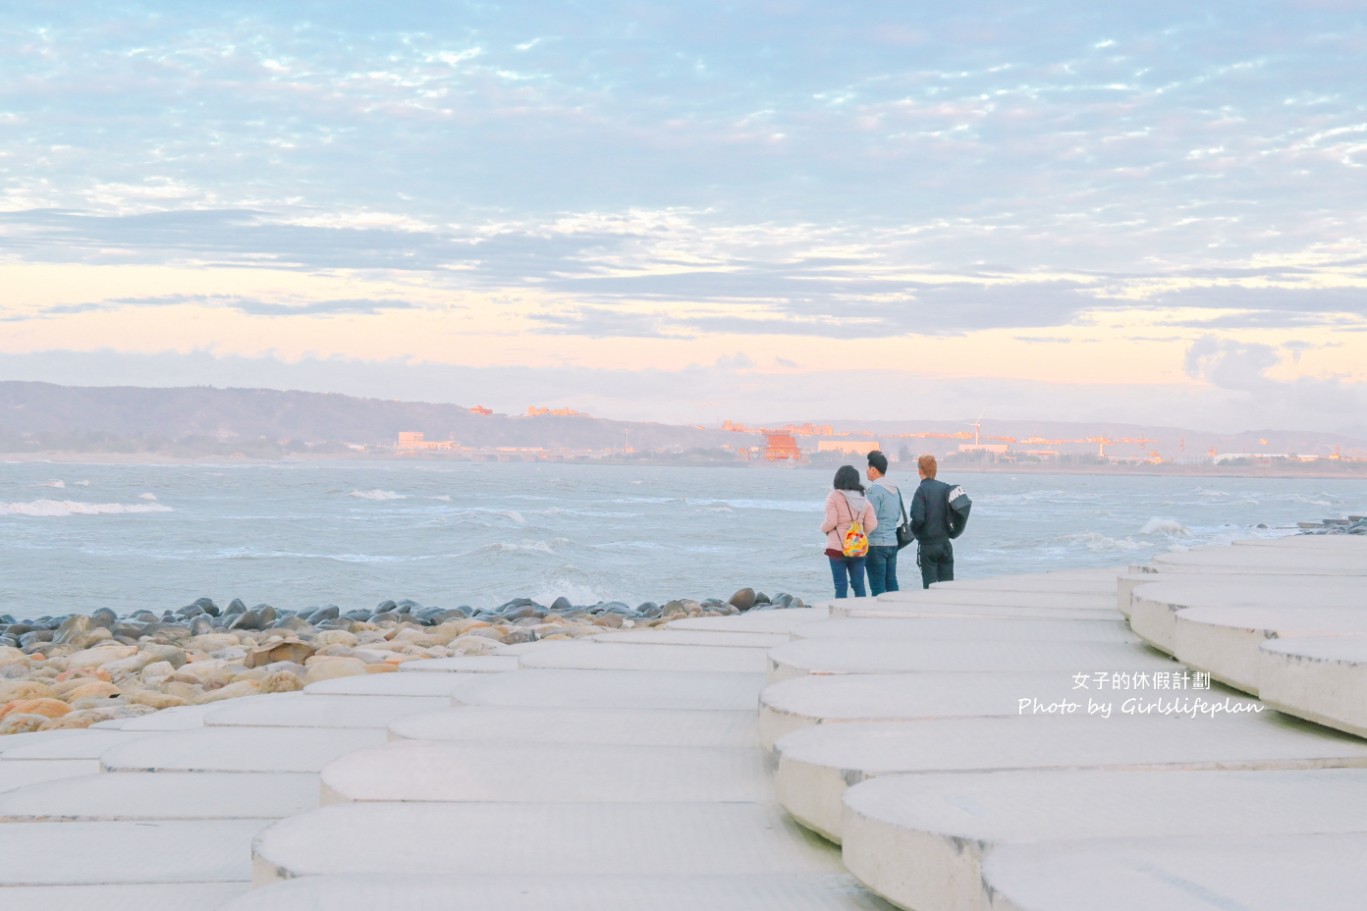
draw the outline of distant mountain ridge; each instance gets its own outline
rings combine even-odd
[[[478,414],[465,405],[360,398],[334,393],[210,387],[84,387],[20,381],[0,381],[0,452],[148,452],[278,454],[285,451],[344,452],[348,446],[389,446],[402,431],[419,431],[432,441],[451,439],[470,448],[527,447],[567,450],[691,451],[762,445],[756,434],[655,423],[618,421],[585,416]],[[1338,434],[1267,429],[1232,434],[1177,427],[1156,427],[1125,423],[1004,420],[983,417],[979,428],[983,445],[1013,437],[1012,450],[1054,449],[1073,454],[1096,453],[1103,444],[1111,458],[1138,458],[1158,450],[1166,460],[1198,459],[1213,449],[1222,453],[1267,452],[1325,456],[1339,449],[1345,457],[1367,458],[1367,440]],[[943,455],[973,441],[974,425],[966,421],[812,421],[833,426],[837,432],[876,439],[890,454],[932,452]],[[762,426],[781,428],[788,422],[776,421]],[[1106,444],[1086,440],[1102,436]]]
[[[465,405],[391,401],[313,392],[204,387],[75,387],[36,382],[0,381],[0,450],[15,452],[44,448],[118,451],[133,440],[152,445],[172,443],[227,446],[260,440],[308,446],[352,444],[370,446],[393,444],[401,431],[421,431],[430,440],[453,440],[470,447],[537,447],[576,449],[663,449],[719,448],[724,444],[736,445],[742,439],[733,433],[662,424],[622,422],[582,416],[544,415],[533,417],[475,414]]]

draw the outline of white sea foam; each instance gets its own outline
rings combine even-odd
[[[348,495],[354,498],[376,501],[383,501],[401,499],[406,499],[405,495],[390,490],[374,489],[369,490],[352,490]]]
[[[1140,529],[1140,534],[1163,534],[1187,536],[1191,533],[1188,528],[1173,518],[1153,517]]]
[[[150,501],[157,501],[158,497],[153,493],[149,492],[145,492],[139,495],[139,499]]]
[[[91,480],[81,480],[74,482],[75,486],[86,487],[91,486]]]
[[[449,494],[433,495],[430,499],[446,502],[451,502],[451,497]]]
[[[23,503],[0,503],[0,516],[57,517],[172,512],[172,508],[159,504],[84,503],[82,502],[41,499]]]
[[[51,480],[38,485],[44,487],[58,489],[62,489],[66,487],[65,481],[59,480]]]

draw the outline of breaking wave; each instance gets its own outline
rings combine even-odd
[[[348,495],[354,498],[376,501],[381,501],[401,499],[406,499],[405,495],[389,490],[374,489],[370,490],[352,490]]]
[[[1190,535],[1189,529],[1181,523],[1174,519],[1169,518],[1153,517],[1140,529],[1140,534],[1165,534],[1186,536]]]
[[[0,503],[0,516],[57,517],[172,512],[172,508],[159,504],[152,503],[142,504],[90,503],[42,499],[23,503]]]

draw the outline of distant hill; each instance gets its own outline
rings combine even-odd
[[[38,451],[119,452],[153,451],[206,452],[242,451],[249,455],[291,450],[344,451],[348,445],[392,445],[401,431],[420,431],[430,440],[453,440],[470,447],[537,447],[580,449],[634,448],[641,450],[684,450],[754,443],[754,437],[674,425],[612,421],[583,416],[519,416],[474,414],[463,405],[389,401],[319,393],[257,389],[105,387],[70,387],[39,382],[0,382],[0,451],[13,453]]]
[[[705,451],[722,457],[722,448],[763,445],[758,435],[667,424],[615,421],[586,416],[475,414],[465,405],[369,399],[342,395],[265,389],[86,387],[12,381],[0,383],[0,453],[161,453],[175,456],[236,455],[271,458],[288,453],[346,453],[350,448],[392,446],[401,431],[419,431],[432,441],[452,440],[469,448],[524,447],[575,450],[695,453]],[[1055,451],[1074,458],[1095,457],[1102,445],[1112,461],[1143,458],[1155,450],[1168,462],[1203,460],[1212,448],[1220,453],[1272,453],[1367,458],[1367,440],[1334,434],[1270,430],[1223,434],[1189,428],[1103,423],[984,419],[979,426],[983,445],[1009,439],[1012,452]],[[847,434],[844,440],[876,439],[894,459],[929,452],[945,456],[974,441],[970,421],[814,422]],[[827,453],[816,461],[849,459],[849,455]],[[816,449],[815,437],[804,437],[803,450]],[[765,426],[779,428],[788,422],[776,421]],[[1104,445],[1087,439],[1105,437]]]

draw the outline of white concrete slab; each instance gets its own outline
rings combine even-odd
[[[781,804],[801,822],[837,842],[841,837],[841,799],[849,786],[877,776],[914,772],[1040,768],[1067,769],[1149,769],[1163,767],[1183,770],[1269,768],[1285,769],[1367,765],[1367,743],[1277,715],[1204,717],[1118,716],[1123,699],[1116,699],[1112,717],[1088,716],[961,719],[810,727],[785,736],[774,745],[778,763],[774,786]]]
[[[1367,835],[1302,835],[1253,838],[1222,834],[1218,837],[1184,837],[1003,846],[992,853],[984,867],[983,877],[995,911],[1094,911],[1100,907],[1112,911],[1208,911],[1225,908],[1240,911],[1285,911],[1292,908],[1320,911],[1360,911],[1367,888]]]
[[[128,772],[118,774],[102,773],[31,786],[0,796],[0,822],[25,821],[207,819],[251,819],[280,818],[316,808],[319,803],[318,775],[311,773],[207,773],[189,774]]]
[[[65,732],[76,736],[42,740],[10,750],[3,755],[6,761],[29,760],[68,760],[73,759],[96,760],[109,748],[134,741],[141,738],[156,735],[146,732],[134,732],[85,729]]]
[[[390,724],[390,738],[471,743],[567,744],[612,744],[620,746],[701,746],[752,749],[759,745],[754,711],[699,711],[660,709],[628,709],[518,708],[506,706],[463,706],[439,712],[408,717]]]
[[[256,838],[253,882],[263,884],[290,877],[344,873],[381,873],[398,878],[440,870],[450,876],[491,875],[551,876],[564,875],[772,875],[843,872],[838,853],[802,831],[776,805],[744,803],[680,804],[366,804],[338,804],[278,822]]]
[[[830,615],[829,607],[825,603],[811,607],[749,612],[735,616],[689,618],[671,621],[663,628],[671,630],[704,630],[750,632],[787,632],[805,623],[827,619]]]
[[[1158,581],[1137,586],[1132,592],[1129,621],[1134,632],[1158,649],[1170,653],[1175,649],[1175,616],[1178,611],[1192,607],[1282,608],[1321,607],[1351,608],[1361,606],[1363,586],[1360,581],[1337,577],[1300,576],[1296,577],[1263,576],[1247,578],[1185,576],[1168,582],[1158,573]]]
[[[851,618],[986,618],[1009,619],[1105,620],[1116,619],[1118,615],[1112,600],[1105,607],[1089,608],[1052,608],[1003,605],[949,604],[920,604],[877,601],[873,599],[848,599],[836,603],[832,610],[832,619]]]
[[[625,708],[729,711],[754,709],[763,681],[762,674],[696,674],[673,671],[636,671],[524,670],[514,674],[491,676],[461,690],[452,700],[459,705],[509,706],[551,708]]]
[[[1335,553],[1285,548],[1224,547],[1217,550],[1200,550],[1159,554],[1151,560],[1153,567],[1161,573],[1187,573],[1311,575],[1367,576],[1367,548]]]
[[[4,911],[65,911],[69,909],[97,908],[101,911],[147,911],[151,909],[174,909],[178,911],[214,911],[224,903],[249,892],[248,882],[226,883],[157,884],[66,886],[0,887]]]
[[[305,695],[364,696],[443,696],[448,697],[477,677],[471,674],[456,673],[407,674],[388,673],[375,675],[360,675],[330,679],[308,685],[304,690]]]
[[[0,736],[0,759],[4,758],[11,752],[19,748],[46,742],[54,742],[73,739],[79,739],[86,734],[88,730],[53,730],[51,731],[41,731]]]
[[[798,640],[769,651],[769,681],[774,682],[808,674],[894,673],[917,672],[991,672],[1015,673],[1053,671],[1075,673],[1098,671],[1169,671],[1179,668],[1172,660],[1142,646],[1106,642],[992,641],[970,642],[965,641],[847,640]]]
[[[112,748],[104,753],[100,761],[103,768],[110,772],[143,771],[316,772],[333,759],[352,751],[378,745],[387,741],[384,729],[313,729],[221,727],[174,732]]]
[[[98,772],[100,767],[98,760],[86,759],[68,759],[64,760],[0,760],[0,793],[8,792],[35,784],[62,779],[66,779]]]
[[[1312,637],[1342,637],[1367,636],[1367,611],[1360,608],[1302,607],[1291,609],[1256,607],[1197,607],[1179,611],[1174,617],[1174,648],[1176,657],[1190,667],[1208,672],[1215,678],[1245,692],[1257,694],[1262,644],[1270,640]]]
[[[1099,569],[1073,570],[958,580],[950,582],[937,582],[932,584],[931,591],[953,590],[958,591],[1077,592],[1103,595],[1112,592],[1116,576],[1126,571],[1124,565]]]
[[[309,876],[256,889],[224,907],[220,911],[299,911],[306,908],[333,911],[374,911],[378,909],[497,909],[501,911],[544,911],[644,909],[651,911],[892,911],[891,906],[862,888],[849,874],[829,873],[787,873],[779,875],[680,876],[668,875],[634,876],[489,876],[485,875],[400,877],[382,876]]]
[[[1020,699],[1031,699],[1045,706],[1073,700],[1086,704],[1087,697],[1112,701],[1128,696],[1153,695],[1159,691],[1110,688],[1112,678],[1077,680],[1071,672],[1037,673],[930,673],[811,675],[789,679],[766,687],[760,695],[759,736],[764,747],[771,750],[778,739],[796,730],[823,724],[985,717],[1018,717],[1021,713]],[[1256,705],[1256,701],[1219,688],[1204,693],[1208,699],[1230,700],[1233,704]]]
[[[647,645],[701,646],[713,647],[766,648],[789,641],[791,637],[788,632],[765,632],[693,630],[660,628],[607,633],[590,637],[593,641]]]
[[[322,772],[323,802],[360,801],[555,803],[761,802],[773,799],[761,751],[720,748],[599,745],[587,744],[502,744],[435,742],[404,740],[349,754],[330,763]]]
[[[38,822],[0,826],[0,882],[11,886],[155,883],[242,883],[250,878],[250,860],[246,849],[255,834],[267,825],[269,820],[223,820],[217,821],[66,822],[54,823]],[[0,887],[0,898],[9,890]]]
[[[1104,591],[1076,591],[1058,590],[1042,580],[1038,587],[1030,590],[986,590],[948,586],[929,589],[912,589],[882,594],[875,599],[880,605],[899,604],[926,606],[975,606],[1055,609],[1106,609],[1112,606],[1111,588]]]
[[[1367,537],[1350,535],[1313,535],[1294,534],[1276,538],[1255,538],[1235,540],[1234,545],[1240,547],[1253,547],[1335,554],[1344,553],[1367,555]]]
[[[928,641],[1087,641],[1137,644],[1140,640],[1120,618],[1101,620],[1009,619],[976,618],[836,619],[808,624],[791,633],[792,640],[807,639],[919,640]]]
[[[554,647],[523,655],[520,660],[522,668],[540,668],[632,671],[681,671],[695,673],[762,673],[765,667],[764,653],[758,650],[711,646],[667,645],[645,645],[576,640],[554,643]]]
[[[1300,638],[1268,641],[1262,645],[1258,676],[1259,695],[1269,705],[1281,711],[1363,737],[1367,735],[1367,638]]]
[[[205,727],[245,726],[250,727],[329,728],[386,728],[392,721],[408,715],[436,710],[450,705],[449,696],[361,696],[308,694],[302,698],[250,705],[239,705],[229,702],[204,717]]]
[[[519,665],[516,655],[505,655],[500,654],[481,656],[457,656],[439,659],[423,659],[405,662],[399,666],[399,673],[412,672],[481,673],[497,673],[516,670]],[[382,677],[387,675],[376,675]]]
[[[851,787],[846,797],[844,861],[853,874],[873,890],[906,908],[997,909],[983,875],[984,859],[990,869],[997,852],[1014,845],[1034,843],[1068,846],[1118,843],[1119,839],[1144,837],[1153,845],[1191,837],[1211,846],[1239,836],[1292,835],[1362,832],[1367,808],[1367,779],[1361,769],[1269,772],[1087,771],[892,776]],[[1101,904],[1061,906],[1079,911],[1111,911],[1118,906],[1104,900]],[[1237,908],[1244,906],[1210,903],[1178,907]],[[1025,904],[1030,909],[1054,909],[1053,905]],[[1294,903],[1281,908],[1319,907]],[[1162,902],[1148,908],[1170,908]]]
[[[221,706],[218,702],[203,705],[175,707],[124,721],[118,730],[133,731],[168,731],[189,730],[202,727],[204,716]],[[249,696],[241,697],[241,701],[271,697]]]

